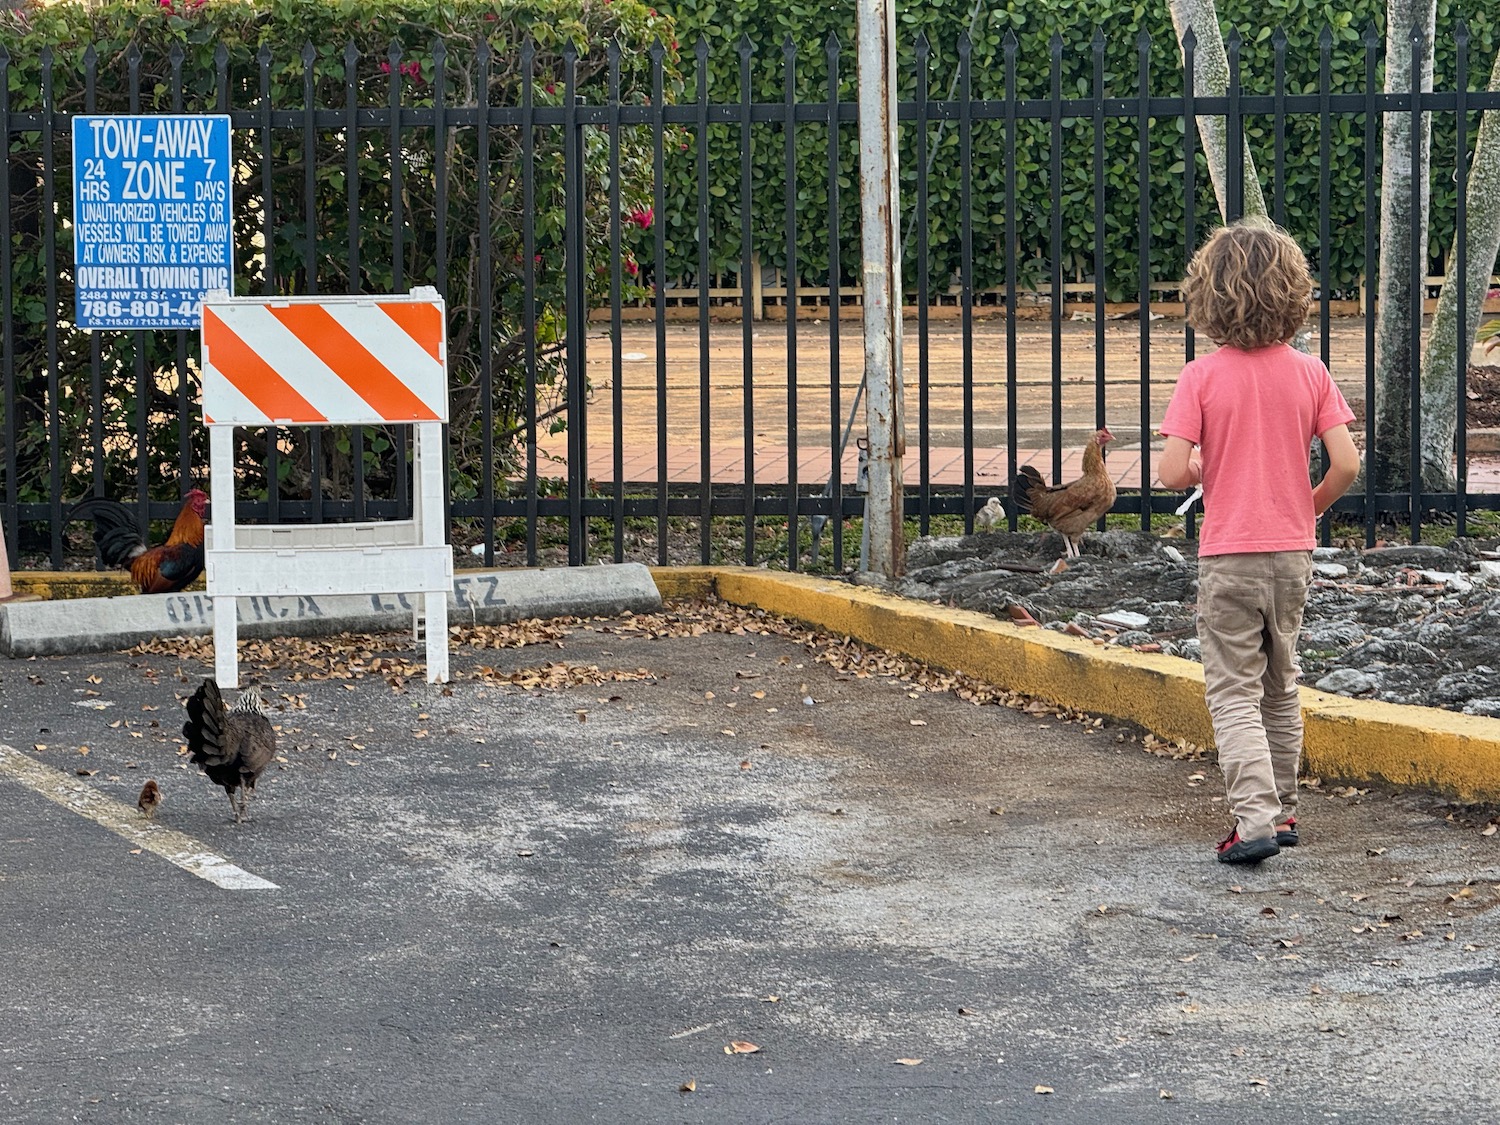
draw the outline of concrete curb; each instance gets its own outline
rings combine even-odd
[[[0,653],[12,657],[117,650],[161,636],[211,635],[213,605],[206,593],[189,591],[176,594],[73,598],[0,607]],[[663,602],[647,567],[636,563],[593,567],[458,572],[449,601],[449,622],[499,624],[535,617],[617,615],[624,612],[655,612]],[[412,601],[406,594],[374,596],[258,597],[237,599],[241,637],[299,636],[410,629]]]
[[[664,598],[716,595],[728,602],[760,608],[1064,706],[1133,722],[1164,738],[1212,745],[1212,729],[1204,701],[1201,665],[1180,658],[1104,647],[1054,631],[1019,627],[979,613],[917,602],[837,581],[756,569],[699,567],[653,571]],[[1316,774],[1347,779],[1373,779],[1450,793],[1465,799],[1500,799],[1500,721],[1442,710],[1350,699],[1303,688],[1306,769]]]

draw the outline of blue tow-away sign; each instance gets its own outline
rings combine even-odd
[[[233,231],[231,215],[231,129],[228,115],[165,114],[161,115],[83,115],[73,118],[76,324],[84,329],[199,329],[203,294],[215,290],[233,290]]]

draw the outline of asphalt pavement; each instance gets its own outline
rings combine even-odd
[[[241,675],[259,676],[280,728],[281,755],[239,826],[222,795],[180,755],[181,701],[211,669],[204,648],[0,661],[0,900],[0,1119],[9,1122],[1139,1122],[1488,1121],[1498,1117],[1500,834],[1482,835],[1490,810],[1454,807],[1433,796],[1319,786],[1303,795],[1303,846],[1251,870],[1215,864],[1211,846],[1229,827],[1213,765],[1147,753],[1128,729],[986,704],[826,659],[795,637],[715,631],[644,617],[478,634],[534,642],[518,648],[454,646],[452,685],[428,686],[407,642],[246,642]],[[208,881],[202,856],[216,857],[257,878],[242,890]],[[133,807],[148,776],[166,797],[150,825]]]

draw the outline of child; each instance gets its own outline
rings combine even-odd
[[[1301,248],[1283,231],[1261,220],[1241,222],[1215,231],[1190,263],[1183,290],[1191,325],[1220,344],[1218,350],[1185,365],[1161,426],[1166,441],[1158,478],[1168,488],[1203,486],[1204,515],[1199,548],[1198,620],[1207,702],[1236,829],[1216,848],[1219,862],[1252,865],[1298,843],[1295,815],[1303,727],[1297,685],[1297,641],[1311,574],[1315,521],[1353,482],[1361,462],[1347,427],[1354,416],[1323,363],[1287,344],[1306,321],[1313,285]],[[1309,448],[1313,436],[1321,437],[1331,463],[1315,490],[1309,482]]]

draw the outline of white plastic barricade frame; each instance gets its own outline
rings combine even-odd
[[[452,555],[444,536],[443,425],[448,419],[445,303],[433,288],[423,287],[408,295],[277,298],[238,298],[212,293],[203,302],[202,353],[203,409],[210,436],[211,518],[205,553],[208,595],[213,599],[216,678],[222,686],[238,687],[236,598],[244,596],[420,593],[420,616],[425,618],[428,682],[448,681],[447,602],[453,583]],[[415,427],[413,517],[410,521],[271,526],[235,526],[233,430],[235,426],[381,424],[410,424]]]

